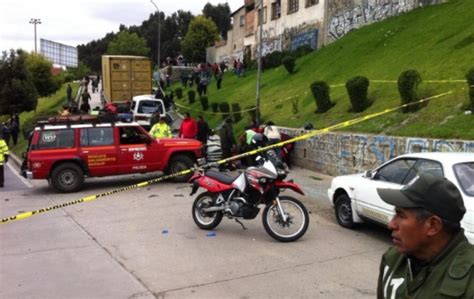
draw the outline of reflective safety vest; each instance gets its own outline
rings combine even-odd
[[[4,139],[0,139],[0,165],[3,165],[5,155],[9,155],[9,150],[8,146],[5,141]]]
[[[169,126],[165,123],[161,123],[159,122],[155,124],[150,131],[150,133],[153,137],[158,138],[171,138],[173,137]]]

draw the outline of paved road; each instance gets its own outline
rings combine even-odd
[[[7,192],[24,190],[32,187],[32,185],[25,179],[19,175],[18,170],[13,167],[15,166],[12,166],[12,161],[10,160],[4,167],[5,182],[5,186],[4,188],[0,188],[0,192]],[[0,200],[1,198],[3,196],[0,196]]]
[[[295,181],[302,184],[308,196],[300,197],[310,210],[311,223],[307,234],[297,242],[287,244],[276,242],[265,233],[260,217],[244,223],[249,230],[244,231],[235,222],[225,219],[215,231],[215,236],[209,238],[206,232],[197,228],[191,216],[192,197],[188,196],[190,189],[188,185],[165,183],[118,194],[89,203],[71,206],[0,226],[0,298],[241,298],[289,297],[294,298],[374,298],[380,256],[389,244],[387,231],[373,226],[364,227],[358,230],[346,230],[337,225],[324,194],[330,178],[302,169],[296,169],[291,173]],[[90,179],[84,191],[74,194],[54,194],[45,181],[33,182],[34,187],[2,192],[0,203],[0,216],[3,217],[68,201],[150,178],[152,175],[137,175],[129,177]]]

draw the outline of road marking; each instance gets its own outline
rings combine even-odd
[[[21,182],[29,188],[33,188],[33,187],[30,182],[20,175],[16,169],[12,166],[11,165],[10,163],[6,163],[6,164],[10,169],[13,174],[17,177],[18,177]]]

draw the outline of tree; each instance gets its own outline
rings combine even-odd
[[[27,54],[21,50],[10,50],[9,54],[6,50],[2,53],[2,57],[0,61],[0,115],[5,114],[11,114],[14,112],[30,111],[35,109],[37,104],[38,94],[30,74],[27,69]]]
[[[52,63],[43,56],[38,54],[33,53],[31,54],[26,54],[26,66],[28,71],[31,75],[32,80],[40,97],[44,97],[52,94],[58,90],[60,86],[56,83],[54,79],[51,71],[52,67]]]
[[[78,51],[79,60],[96,72],[101,72],[101,56],[105,54],[108,46],[111,41],[115,39],[116,35],[115,33],[107,33],[104,38],[92,41],[85,45],[80,45],[77,47]]]
[[[227,40],[227,32],[231,27],[231,23],[230,16],[231,12],[228,3],[223,4],[219,4],[215,6],[209,3],[207,3],[204,7],[202,11],[203,15],[212,19],[217,26],[220,30],[220,34],[223,39]]]
[[[187,59],[193,62],[204,62],[206,59],[206,48],[212,46],[219,38],[218,30],[216,25],[211,19],[204,16],[198,16],[193,20],[192,20],[189,26],[188,31],[181,44],[184,55]]]
[[[138,35],[137,33],[130,33],[127,31],[121,31],[109,44],[106,53],[112,55],[130,55],[145,56],[149,54],[150,48],[146,44],[146,40]]]

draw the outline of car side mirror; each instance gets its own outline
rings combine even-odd
[[[366,172],[365,170],[364,177],[367,178],[372,179],[374,174],[371,170],[367,170]]]

